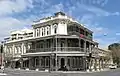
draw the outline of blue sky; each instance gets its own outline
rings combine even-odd
[[[78,21],[83,24],[94,32],[94,40],[98,42],[99,42],[100,47],[107,47],[107,45],[108,45],[115,42],[120,42],[120,29],[119,31],[120,25],[120,8],[118,7],[120,4],[120,0],[1,0],[0,3],[0,22],[1,26],[0,31],[1,29],[0,36],[0,40],[3,40],[3,38],[9,35],[10,31],[15,30],[26,28],[30,28],[33,20],[36,20],[45,17],[53,15],[55,12],[62,11],[66,13],[68,15],[72,17]]]

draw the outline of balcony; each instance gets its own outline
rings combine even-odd
[[[29,49],[25,52],[27,53],[31,53],[40,52],[52,52],[56,51],[67,52],[71,52],[69,51],[73,52],[71,51],[84,52],[89,52],[89,50],[85,50],[84,48],[76,47],[59,47],[55,48],[57,47],[53,47],[51,48],[43,48]]]

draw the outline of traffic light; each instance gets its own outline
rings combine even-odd
[[[3,45],[1,45],[0,52],[3,53]]]

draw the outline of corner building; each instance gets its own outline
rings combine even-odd
[[[93,32],[85,27],[81,24],[66,15],[62,12],[58,12],[53,16],[41,19],[37,21],[34,21],[32,27],[32,33],[29,34],[33,36],[31,38],[31,36],[23,38],[11,40],[12,41],[6,41],[5,45],[5,49],[8,50],[8,44],[11,48],[12,53],[11,51],[12,56],[11,57],[15,60],[11,60],[13,65],[13,61],[15,63],[14,67],[27,68],[32,69],[47,70],[45,69],[52,71],[57,71],[61,68],[66,66],[69,71],[77,71],[81,70],[85,71],[91,68],[92,66],[96,71],[96,67],[97,63],[94,61],[97,61],[98,43],[93,41]],[[19,47],[20,48],[16,50],[15,47],[17,45],[21,46]],[[16,55],[15,52],[15,51],[17,51]],[[8,56],[7,53],[6,56]],[[17,66],[16,64],[17,61]]]

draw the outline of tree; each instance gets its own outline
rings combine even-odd
[[[118,66],[120,63],[120,43],[112,43],[114,44],[110,44],[108,47],[109,50],[111,50],[113,59],[113,63],[116,63]]]

